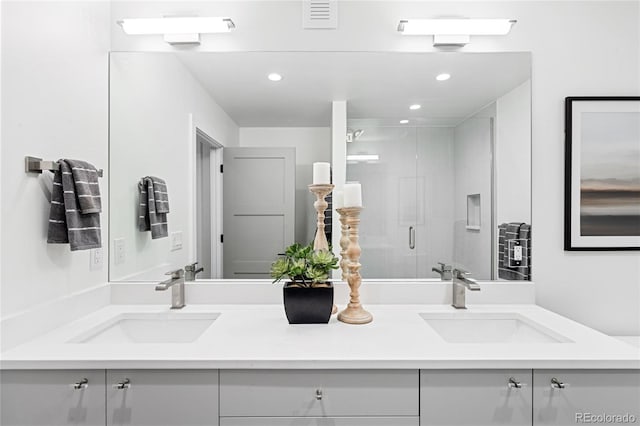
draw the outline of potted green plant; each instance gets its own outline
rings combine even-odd
[[[331,270],[338,268],[338,259],[330,250],[313,250],[312,245],[304,246],[296,243],[288,247],[283,256],[274,262],[271,267],[271,275],[275,283],[288,278],[283,288],[283,297],[286,316],[290,324],[300,324],[327,323],[330,318],[333,305],[333,284],[328,281]]]

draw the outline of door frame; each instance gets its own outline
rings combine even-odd
[[[211,279],[217,279],[222,277],[223,258],[222,245],[219,235],[223,233],[222,211],[223,195],[222,175],[219,170],[222,163],[222,153],[224,145],[212,137],[210,131],[190,113],[189,118],[189,132],[190,136],[189,151],[189,168],[192,178],[192,183],[189,189],[189,204],[192,210],[190,227],[191,243],[188,247],[188,253],[190,261],[197,261],[197,255],[197,178],[196,174],[197,166],[197,145],[200,140],[206,141],[212,149],[210,157],[211,175],[211,219],[211,250],[212,256],[211,260],[212,272]]]

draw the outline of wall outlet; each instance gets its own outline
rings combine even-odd
[[[96,248],[90,250],[90,271],[98,271],[102,269],[103,265],[103,252],[102,248]]]
[[[176,232],[172,232],[171,235],[171,251],[174,251],[181,250],[183,246],[182,231],[178,231]]]
[[[116,265],[124,263],[126,259],[125,246],[125,238],[113,239],[114,247],[114,264]]]
[[[523,257],[522,246],[520,245],[516,246],[514,246],[513,259],[516,261],[522,261],[523,259]]]

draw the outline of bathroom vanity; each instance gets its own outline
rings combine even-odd
[[[462,313],[447,305],[368,305],[375,322],[364,326],[351,326],[332,319],[328,325],[290,326],[286,321],[280,305],[190,305],[176,312],[163,305],[110,305],[2,354],[2,425],[196,425],[247,426],[332,425],[342,426],[503,424],[516,425],[576,424],[576,415],[625,415],[639,417],[637,402],[640,398],[640,354],[638,349],[531,304],[474,305]]]

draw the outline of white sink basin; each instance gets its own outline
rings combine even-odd
[[[115,344],[146,343],[189,343],[198,339],[213,323],[220,313],[192,313],[170,312],[168,313],[129,313],[121,314],[95,327],[71,340],[70,343]]]
[[[539,324],[517,313],[484,313],[453,312],[449,313],[425,313],[419,314],[435,332],[446,341],[450,343],[559,343],[570,342],[570,340]]]

